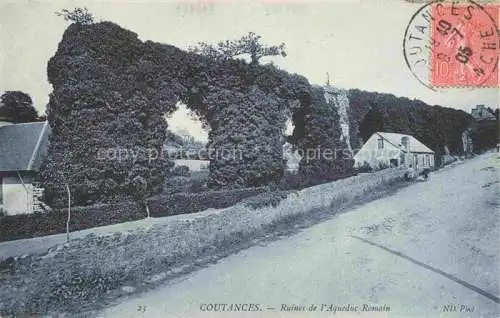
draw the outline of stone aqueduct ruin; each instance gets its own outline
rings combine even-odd
[[[331,149],[340,147],[340,130],[336,110],[328,101],[322,88],[311,86],[304,77],[287,73],[270,65],[252,65],[240,60],[217,60],[180,50],[174,46],[139,40],[136,34],[110,22],[102,22],[88,25],[72,24],[65,32],[55,55],[48,63],[48,78],[53,87],[47,111],[48,118],[52,131],[48,157],[41,172],[48,197],[65,198],[63,184],[70,184],[77,205],[143,198],[161,191],[166,173],[173,163],[162,155],[151,161],[151,153],[160,154],[168,131],[164,115],[174,112],[179,101],[183,102],[210,127],[208,149],[236,150],[244,156],[216,156],[210,158],[209,187],[216,188],[259,186],[279,182],[284,173],[283,148],[283,132],[288,118],[292,117],[295,124],[293,143],[300,149]],[[315,159],[301,162],[300,171],[311,174],[345,170],[345,161]],[[99,152],[107,149],[126,149],[135,155],[119,160],[99,160]],[[55,200],[53,204],[63,204]]]

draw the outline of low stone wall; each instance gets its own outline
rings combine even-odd
[[[319,209],[334,208],[338,206],[345,206],[362,200],[364,196],[373,191],[381,191],[385,187],[403,180],[403,171],[399,169],[387,169],[373,173],[359,175],[329,183],[303,189],[290,194],[275,207],[269,206],[256,210],[240,204],[221,210],[218,214],[209,215],[196,221],[192,226],[200,225],[199,232],[212,236],[205,239],[209,241],[215,239],[215,234],[220,233],[220,229],[223,229],[222,237],[227,237],[233,234],[250,234],[262,227],[284,219],[307,213]]]
[[[0,288],[0,315],[24,316],[66,312],[73,313],[77,310],[89,310],[89,305],[102,300],[107,297],[119,297],[122,285],[141,286],[156,277],[167,280],[176,267],[191,266],[199,259],[223,257],[225,252],[243,246],[266,231],[273,231],[273,224],[287,223],[288,220],[301,215],[306,217],[319,209],[328,209],[345,206],[363,201],[364,197],[378,192],[383,193],[384,189],[401,181],[404,171],[388,169],[369,174],[358,175],[350,178],[291,192],[277,204],[257,208],[244,202],[224,209],[212,209],[190,215],[185,218],[173,218],[166,223],[149,228],[103,236],[90,236],[72,241],[66,245],[57,246],[44,255],[10,259],[0,263],[0,279],[4,288]]]
[[[210,208],[215,209],[225,208],[235,204],[245,198],[257,195],[269,189],[265,187],[205,192],[199,193],[179,193],[168,195],[159,195],[148,199],[151,217],[160,217],[199,212]],[[57,209],[47,213],[23,214],[0,217],[0,242],[45,236],[54,234],[65,233],[68,213],[67,209]],[[114,204],[97,204],[89,206],[71,208],[70,232],[142,219],[146,217],[147,213],[143,204],[135,201],[127,201]]]
[[[255,196],[269,190],[265,187],[259,187],[257,188],[251,188],[231,190],[213,191],[194,193],[179,193],[168,195],[159,195],[148,199],[148,203],[151,217],[160,217],[200,212],[209,208],[217,209],[226,208],[235,204],[245,198]]]

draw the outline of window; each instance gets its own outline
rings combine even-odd
[[[430,155],[426,155],[427,159],[427,164],[430,168],[431,164],[431,156]]]
[[[383,149],[384,144],[383,143],[383,138],[379,138],[378,141],[378,149]]]
[[[390,163],[390,167],[398,167],[398,160],[393,158],[394,159],[390,159],[389,161]]]

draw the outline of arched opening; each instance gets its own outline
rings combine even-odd
[[[296,173],[299,168],[299,164],[302,157],[300,154],[298,149],[295,149],[289,139],[290,139],[293,134],[294,128],[295,130],[295,125],[292,118],[288,118],[285,125],[283,151],[283,157],[285,161],[285,171],[292,173]]]
[[[168,170],[164,185],[164,193],[189,192],[198,192],[206,189],[209,172],[209,159],[207,156],[207,148],[209,129],[194,112],[190,110],[186,104],[178,101],[177,109],[173,112],[165,116],[169,126],[164,145],[164,152],[172,162],[173,164]]]
[[[304,77],[290,74],[271,65],[260,65],[239,60],[219,60],[183,51],[170,45],[138,40],[136,34],[109,21],[86,25],[72,24],[66,31],[55,55],[50,61],[47,69],[49,81],[55,88],[50,98],[48,119],[53,130],[47,163],[41,170],[46,186],[68,183],[74,186],[76,197],[87,198],[78,204],[115,202],[123,200],[143,200],[162,191],[167,173],[176,164],[162,153],[168,135],[168,130],[187,131],[183,136],[172,136],[172,140],[178,139],[179,143],[203,141],[199,123],[175,119],[182,115],[196,113],[202,125],[211,127],[208,132],[207,155],[210,162],[207,186],[213,189],[230,189],[261,186],[279,183],[284,173],[283,146],[286,117],[311,101],[311,86]],[[101,150],[114,156],[96,160]],[[110,50],[129,54],[110,54]],[[180,168],[181,177],[187,170]],[[179,126],[181,122],[187,123],[187,127]]]

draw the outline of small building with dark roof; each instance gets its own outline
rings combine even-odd
[[[50,127],[47,122],[22,123],[14,124],[6,122],[2,122],[0,126],[0,207],[4,214],[8,215],[28,213],[32,213],[36,204],[36,196],[42,190],[36,187],[36,177],[39,171],[44,155],[45,157],[48,147],[48,137],[50,133]]]
[[[484,105],[478,105],[472,109],[471,114],[473,117],[477,122],[484,121],[495,121],[496,119],[495,114],[489,109]]]

